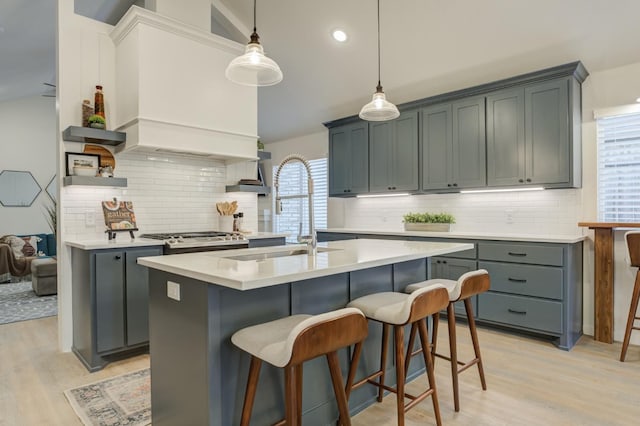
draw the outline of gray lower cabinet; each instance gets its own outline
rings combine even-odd
[[[487,96],[487,170],[489,186],[535,185],[549,187],[579,187],[581,183],[580,175],[580,129],[578,125],[581,105],[579,84],[572,78],[567,77],[496,92]]]
[[[464,242],[476,244],[474,249],[431,258],[429,278],[458,279],[463,273],[477,269],[487,269],[492,284],[489,291],[473,298],[472,305],[478,323],[550,337],[558,348],[568,350],[573,347],[582,334],[582,260],[583,243],[557,243],[431,238],[397,235],[384,235],[330,232],[319,232],[319,241],[353,238],[404,239],[418,241]],[[465,313],[463,304],[459,303],[455,305],[456,315]]]
[[[90,371],[100,370],[113,358],[126,352],[146,349],[149,338],[148,305],[148,281],[146,268],[137,264],[137,257],[162,255],[161,247],[90,250],[72,249],[73,282],[73,351]]]
[[[456,190],[463,188],[485,187],[486,183],[485,110],[485,97],[475,97],[459,101],[435,105],[420,110],[422,127],[421,133],[422,165],[422,190],[429,192],[433,191]]]
[[[369,169],[370,173],[369,182],[370,192],[383,193],[387,192],[410,191],[417,191],[419,186],[418,129],[418,111],[408,111],[402,113],[397,119],[385,122],[370,122],[369,127]]]
[[[329,132],[329,196],[354,196],[360,193],[367,193],[369,189],[369,149],[368,122],[360,121],[332,128]]]

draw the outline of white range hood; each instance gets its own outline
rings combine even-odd
[[[119,151],[136,150],[184,153],[227,160],[228,162],[257,159],[257,88],[237,85],[225,79],[225,68],[232,59],[243,52],[244,46],[198,28],[138,7],[132,6],[110,34],[116,48],[116,106],[115,129],[127,133],[127,142]]]

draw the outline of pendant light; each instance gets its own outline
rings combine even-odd
[[[238,84],[250,86],[270,86],[279,83],[283,78],[283,74],[276,62],[264,55],[264,51],[262,46],[259,41],[259,37],[256,31],[256,0],[254,0],[254,25],[250,40],[245,49],[244,54],[232,60],[226,69],[225,74],[228,79]]]
[[[378,84],[376,88],[376,92],[373,94],[372,101],[363,106],[359,114],[359,117],[364,120],[371,121],[385,121],[397,118],[400,114],[397,107],[392,103],[387,100],[380,82],[380,0],[377,1],[378,9],[377,13],[378,25]]]

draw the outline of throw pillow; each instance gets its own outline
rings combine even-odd
[[[18,237],[14,235],[6,235],[0,238],[0,242],[3,242],[7,244],[11,247],[15,257],[18,258],[35,256],[38,241],[42,239],[36,236]]]

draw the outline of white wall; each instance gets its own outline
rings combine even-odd
[[[56,173],[56,121],[55,98],[36,96],[31,96],[23,98],[0,102],[0,129],[2,129],[2,142],[0,142],[0,170],[30,171],[42,190],[30,207],[4,207],[0,205],[0,235],[13,234],[52,233],[45,218],[45,206],[51,205],[52,201],[45,189]]]

